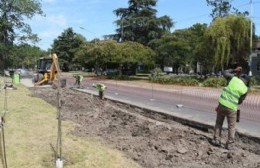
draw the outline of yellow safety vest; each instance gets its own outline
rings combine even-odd
[[[246,86],[242,80],[236,77],[233,77],[229,83],[223,90],[219,99],[219,103],[226,107],[235,111],[237,111],[237,108],[240,97],[245,94],[248,90],[247,86]]]
[[[97,84],[96,87],[98,91],[104,91],[106,88],[107,87],[103,84]]]

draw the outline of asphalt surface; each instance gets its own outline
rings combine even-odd
[[[92,85],[96,83],[103,83],[107,86],[107,90],[105,92],[105,98],[129,104],[154,111],[168,114],[192,123],[200,123],[204,125],[214,126],[216,115],[214,109],[217,105],[217,100],[221,91],[220,89],[209,89],[191,87],[169,86],[163,88],[155,84],[137,85],[131,83],[114,81],[100,81],[88,79],[82,82],[82,88],[79,89],[74,86],[74,79],[70,77],[67,81],[68,87],[73,87],[78,90],[84,92],[95,95],[98,94],[96,90]],[[259,107],[260,96],[256,95],[249,95],[241,107],[241,119],[239,123],[237,123],[237,131],[241,134],[260,138],[260,105]],[[28,87],[34,87],[31,78],[25,78],[21,79],[21,83]],[[226,120],[224,126],[227,127]]]

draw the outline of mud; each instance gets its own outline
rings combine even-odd
[[[174,121],[165,119],[164,117],[158,114],[152,118],[145,117],[147,112],[139,108],[106,100],[101,100],[97,97],[91,95],[68,89],[62,89],[62,116],[63,120],[71,120],[79,124],[72,133],[77,136],[88,137],[98,137],[104,143],[125,153],[126,157],[131,158],[140,164],[143,168],[170,168],[174,167],[193,168],[213,168],[211,167],[221,168],[260,167],[260,144],[245,137],[237,137],[236,148],[233,152],[226,150],[223,146],[217,147],[211,145],[211,141],[212,133],[199,130],[181,124]],[[32,92],[34,96],[41,98],[55,106],[57,105],[56,98],[56,91],[51,88],[33,88]],[[224,140],[227,133],[224,131]]]

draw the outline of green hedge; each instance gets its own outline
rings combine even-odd
[[[223,77],[210,77],[206,79],[199,79],[195,77],[176,76],[170,76],[172,77],[166,76],[158,76],[156,77],[149,77],[149,81],[151,82],[163,84],[174,84],[186,86],[199,86],[200,84],[200,83],[205,87],[215,87],[217,88],[226,86],[227,82],[225,78]],[[117,75],[115,76],[108,76],[106,77],[110,79],[121,80],[139,80],[141,79],[132,76],[122,75]],[[251,79],[251,86],[260,85],[260,82],[259,78],[255,77],[254,77],[252,78]]]
[[[260,86],[260,76],[254,76],[256,77],[252,77],[251,80],[251,86],[257,86],[255,85]]]
[[[133,80],[130,76],[124,75],[110,75],[106,77],[109,79],[120,80]]]
[[[225,78],[223,77],[211,77],[209,78],[208,78],[202,83],[204,87],[217,87],[217,88],[221,87],[226,86],[227,82]]]
[[[158,77],[154,78],[150,78],[148,79],[152,82],[163,84],[177,84],[187,86],[197,86],[199,85],[199,81],[196,79],[194,79],[190,77],[167,77],[169,78],[163,77]]]

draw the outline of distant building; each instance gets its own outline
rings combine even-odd
[[[255,46],[253,50],[252,57],[252,61],[251,65],[252,75],[255,76],[260,76],[260,40],[258,40],[255,44]]]

